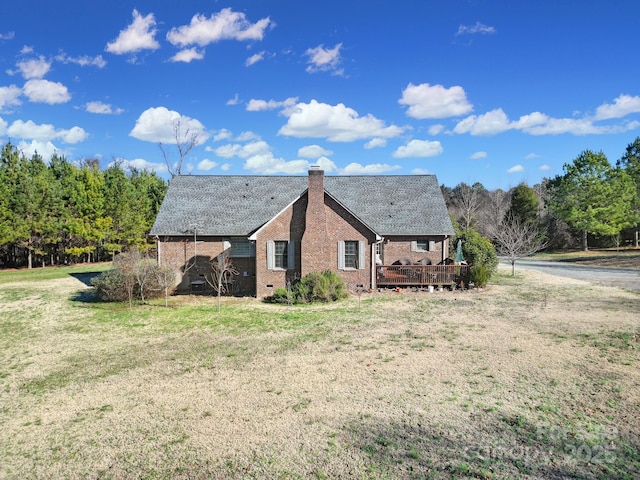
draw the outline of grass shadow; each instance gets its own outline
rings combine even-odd
[[[347,427],[347,443],[358,452],[373,478],[514,478],[524,476],[544,478],[618,478],[627,465],[636,475],[638,465],[637,461],[629,462],[629,457],[637,453],[636,445],[615,437],[616,450],[608,450],[607,443],[598,438],[585,440],[571,437],[573,429],[563,425],[555,426],[544,423],[534,424],[520,415],[506,416],[497,412],[481,420],[470,418],[470,422],[479,421],[476,425],[465,432],[440,424],[433,424],[424,418],[420,422],[379,419],[360,419]]]
[[[97,295],[93,290],[80,290],[71,295],[69,299],[74,302],[85,303],[100,303],[101,301]]]
[[[91,286],[91,280],[96,277],[102,273],[104,272],[98,271],[94,271],[92,272],[86,272],[70,273],[69,275],[74,278],[78,280],[87,286]]]

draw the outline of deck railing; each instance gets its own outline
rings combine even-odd
[[[376,267],[377,271],[377,285],[382,286],[411,285],[419,286],[438,285],[450,285],[463,283],[468,284],[470,272],[468,265],[380,265]]]

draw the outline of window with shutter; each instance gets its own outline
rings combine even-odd
[[[365,253],[366,243],[363,241],[338,241],[338,269],[365,269]]]

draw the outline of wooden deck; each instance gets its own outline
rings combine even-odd
[[[468,286],[470,270],[468,265],[379,265],[377,268],[377,286],[411,286],[448,285],[459,284],[463,282]]]

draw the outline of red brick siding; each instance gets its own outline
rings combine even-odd
[[[255,286],[256,296],[260,298],[271,295],[277,287],[286,287],[287,280],[294,281],[300,278],[301,254],[301,243],[305,225],[305,215],[307,207],[307,200],[305,196],[283,211],[258,232],[256,236],[256,265]],[[268,270],[267,265],[267,241],[294,241],[295,257],[295,270]]]
[[[204,237],[198,237],[195,252],[193,237],[163,237],[160,242],[158,260],[161,265],[170,265],[178,275],[176,280],[178,291],[187,292],[191,290],[191,282],[204,279],[211,270],[210,261],[223,252],[224,246],[222,237]],[[255,263],[254,258],[232,258],[232,262],[239,274],[234,280],[235,285],[234,290],[239,293],[255,294]],[[194,251],[197,255],[194,266]],[[246,271],[248,276],[243,276]]]
[[[286,286],[287,279],[296,280],[309,273],[332,269],[352,288],[361,284],[368,288],[371,281],[371,245],[376,237],[354,217],[328,196],[324,195],[324,212],[319,212],[322,217],[320,223],[326,225],[325,239],[319,252],[316,248],[318,239],[312,235],[309,240],[306,235],[318,225],[309,213],[307,196],[305,195],[265,226],[256,236],[256,294],[259,298],[271,295],[276,288]],[[267,270],[267,244],[269,240],[295,241],[296,270]],[[365,269],[349,270],[338,270],[338,241],[350,241],[365,241]]]
[[[443,255],[443,236],[417,236],[413,237],[405,236],[386,236],[382,249],[382,260],[385,265],[389,265],[400,259],[408,259],[413,263],[417,262],[425,258],[431,260],[432,264],[437,264],[448,255],[448,239],[444,239],[444,258]],[[420,239],[435,241],[435,251],[427,252],[411,252],[411,242]]]

